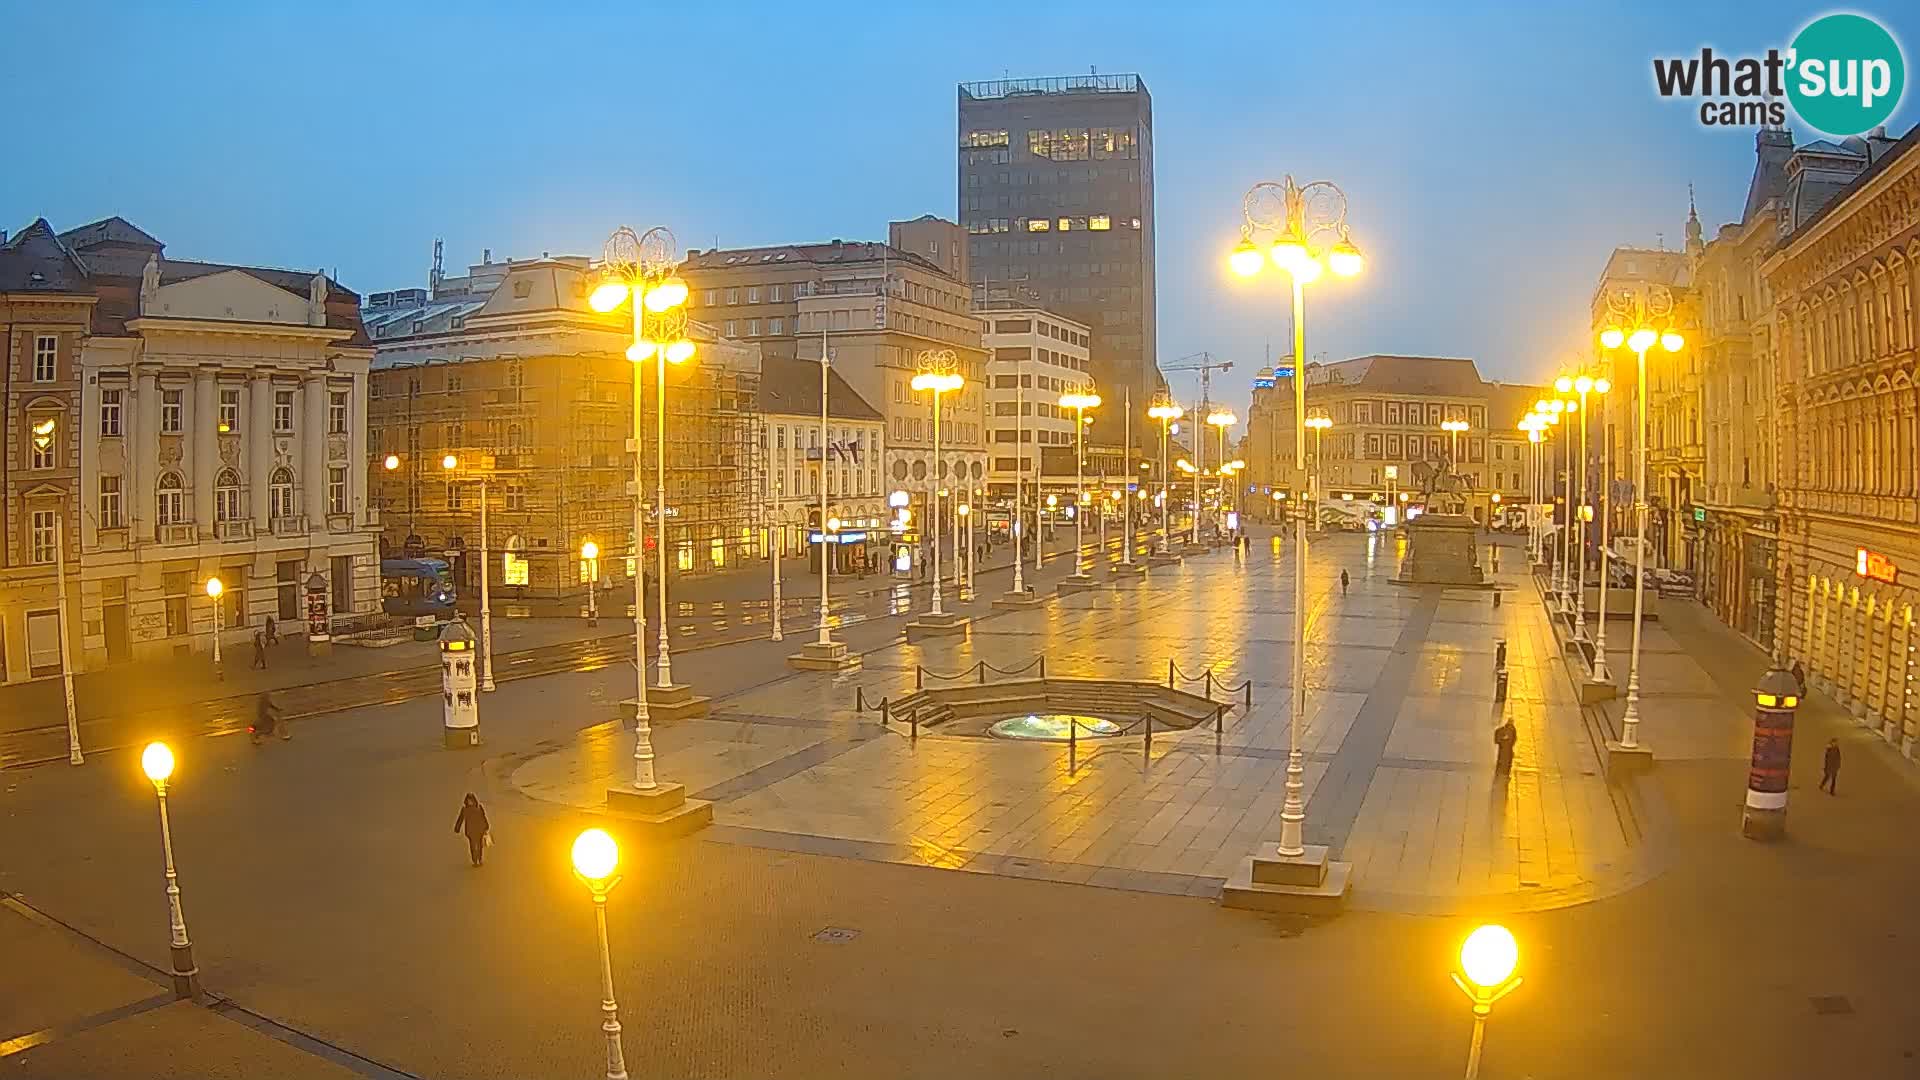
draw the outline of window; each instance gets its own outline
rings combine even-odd
[[[271,516],[277,520],[290,520],[295,516],[294,501],[294,480],[292,472],[284,466],[276,469],[272,475],[269,488]]]
[[[295,391],[290,390],[279,390],[274,392],[273,417],[273,430],[277,433],[292,433],[294,424]],[[228,391],[222,391],[222,431],[233,430],[227,425],[226,398]],[[237,392],[234,391],[236,400],[237,407]]]
[[[329,398],[328,429],[331,434],[348,434],[349,396],[348,391],[331,391]],[[450,390],[457,381],[457,376],[449,375]]]
[[[752,337],[759,336],[760,326],[760,320],[756,318],[747,320],[747,336]]]
[[[739,303],[739,288],[730,288],[726,290],[726,303],[729,305],[735,305]]]
[[[784,289],[782,285],[778,284],[773,284],[768,287],[767,294],[767,301],[777,303],[783,301],[783,295]]]
[[[179,474],[171,471],[163,474],[159,479],[157,489],[157,521],[161,526],[181,524],[186,521],[184,509],[184,492]]]
[[[735,320],[728,320],[724,322],[723,336],[729,338],[733,338],[737,336],[737,328]]]
[[[179,434],[183,427],[183,391],[178,389],[162,390],[161,398],[160,427],[162,434]]]
[[[704,305],[709,307],[718,305],[719,292],[715,289],[704,290]]]
[[[31,512],[29,561],[34,564],[52,564],[56,558],[57,510],[35,510]]]
[[[58,420],[51,416],[29,419],[30,437],[30,469],[50,469],[55,467],[59,454]]]
[[[769,320],[768,331],[769,335],[782,335],[784,332],[784,319],[776,317]]]
[[[333,466],[328,468],[328,485],[327,490],[329,513],[333,515],[344,515],[348,513],[347,479],[347,469],[343,466]]]
[[[461,498],[461,486],[456,482],[448,482],[445,489],[446,493],[445,504],[448,510],[459,510],[463,508]]]
[[[448,449],[458,450],[464,447],[464,427],[462,422],[456,421],[449,421],[444,428],[445,444]]]
[[[223,433],[231,433],[238,430],[238,418],[240,410],[240,393],[238,389],[221,389],[218,396],[218,432]]]
[[[1089,230],[1094,231],[1106,231],[1111,229],[1111,221],[1109,215],[1090,215],[1088,226]]]
[[[354,556],[334,556],[330,560],[331,609],[335,614],[354,611],[353,589],[354,581]]]
[[[524,486],[520,483],[510,482],[505,486],[504,509],[510,512],[524,512],[526,508],[526,499]]]
[[[1050,230],[1051,226],[1050,220],[1042,218],[1035,218],[1027,221],[1026,225],[1028,232],[1046,232]]]
[[[240,520],[243,516],[238,478],[234,470],[226,469],[220,472],[215,481],[215,522],[231,522]]]
[[[39,335],[35,338],[33,362],[33,382],[53,382],[56,378],[58,339],[56,335]]]
[[[121,435],[123,389],[102,389],[101,394],[100,419],[100,434],[104,437],[116,437]]]
[[[98,511],[99,527],[103,529],[116,529],[124,527],[122,508],[122,500],[121,477],[117,476],[101,476],[99,480],[98,501]]]
[[[747,302],[750,303],[760,303],[761,289],[757,287],[747,287]]]
[[[457,372],[449,372],[446,377],[446,389],[448,393],[460,392],[463,388],[463,383],[462,376]]]

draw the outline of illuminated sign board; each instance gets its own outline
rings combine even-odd
[[[1856,553],[1856,572],[1859,576],[1891,584],[1896,582],[1898,568],[1892,559],[1884,554],[1859,548]]]
[[[1291,367],[1283,367],[1275,369],[1277,378],[1284,378],[1289,379],[1293,377],[1295,370]]]
[[[1270,377],[1263,377],[1254,379],[1253,384],[1255,388],[1273,388],[1276,384],[1276,378]]]
[[[1698,523],[1706,521],[1706,510],[1702,507],[1695,507],[1693,510],[1693,520]]]
[[[863,543],[868,539],[866,531],[842,531],[834,534],[829,542],[845,545],[846,544]],[[821,542],[822,535],[818,530],[809,532],[808,539],[809,544],[817,544]]]

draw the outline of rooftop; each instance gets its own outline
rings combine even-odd
[[[921,256],[881,242],[834,240],[830,242],[780,245],[731,249],[712,248],[705,251],[689,250],[682,270],[711,270],[758,265],[846,265],[885,262],[901,263],[944,275],[943,269]]]
[[[1388,355],[1373,355],[1308,367],[1309,384],[1331,385],[1398,393],[1426,395],[1479,396],[1486,393],[1487,385],[1480,376],[1473,360],[1467,358]]]
[[[16,293],[21,292],[72,293],[89,291],[86,270],[72,250],[58,238],[44,218],[40,217],[0,246],[0,292]]]
[[[960,83],[959,90],[961,98],[976,100],[1035,95],[1145,92],[1145,85],[1137,74],[1089,75],[991,80]]]
[[[760,389],[760,410],[770,415],[819,417],[821,409],[820,395],[821,389],[820,370],[817,361],[763,356]],[[830,418],[847,421],[882,422],[885,418],[839,376],[830,366],[828,370],[828,410]]]

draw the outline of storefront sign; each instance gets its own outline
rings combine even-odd
[[[869,535],[864,531],[842,531],[834,534],[830,542],[844,545],[849,544],[864,543]],[[808,541],[811,545],[821,543],[822,534],[817,530],[809,533]]]
[[[1863,549],[1858,549],[1856,555],[1856,572],[1859,576],[1891,584],[1896,582],[1898,569],[1893,560],[1884,554]]]

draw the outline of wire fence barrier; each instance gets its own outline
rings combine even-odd
[[[1243,708],[1250,710],[1252,705],[1251,678],[1237,685],[1227,685],[1216,676],[1211,665],[1198,675],[1189,675],[1181,669],[1173,659],[1168,658],[1166,683],[1167,689],[1178,689],[1180,684],[1205,683],[1204,696],[1212,701],[1216,688],[1226,695],[1240,697]]]

